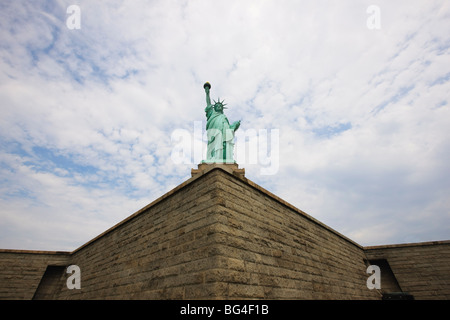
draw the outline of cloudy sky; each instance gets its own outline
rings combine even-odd
[[[241,141],[258,141],[258,161],[241,153],[239,165],[245,168],[247,177],[361,245],[373,245],[450,239],[450,1],[413,1],[287,1],[279,0],[99,1],[34,1],[19,0],[0,2],[0,249],[73,250],[146,205],[189,178],[191,168],[196,168],[199,152],[185,153],[181,162],[177,132],[192,135],[190,146],[204,146],[204,136],[195,133],[205,125],[203,82],[212,83],[211,97],[225,99],[229,108],[225,113],[231,121],[242,119],[240,133],[258,133]]]

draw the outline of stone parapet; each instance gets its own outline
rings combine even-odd
[[[199,164],[197,169],[191,169],[191,176],[193,177],[197,177],[206,173],[216,168],[220,168],[227,172],[231,173],[239,178],[244,179],[245,177],[245,169],[243,168],[239,168],[237,163],[202,163],[200,164]]]

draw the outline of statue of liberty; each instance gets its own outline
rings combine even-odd
[[[233,155],[234,147],[234,132],[240,127],[240,121],[237,121],[230,125],[228,119],[223,113],[223,109],[227,109],[225,106],[224,101],[220,101],[220,98],[211,105],[210,93],[211,83],[205,82],[204,87],[206,94],[206,101],[207,105],[205,110],[207,121],[206,127],[208,143],[207,148],[207,155],[206,160],[201,161],[204,163],[235,163]]]

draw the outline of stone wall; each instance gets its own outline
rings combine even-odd
[[[368,290],[366,268],[371,259],[387,259],[403,290],[408,290],[418,298],[448,297],[449,280],[448,276],[449,242],[436,247],[430,246],[378,247],[364,248],[245,178],[245,172],[215,165],[195,171],[190,179],[71,253],[0,250],[0,298],[7,299],[141,299],[381,299],[382,290]],[[67,266],[72,264],[79,266],[81,271],[81,289],[68,290],[66,283],[67,275],[59,275],[62,268],[47,268],[47,266]],[[392,276],[392,289],[396,283]]]
[[[74,252],[71,261],[81,268],[81,290],[69,290],[61,289],[60,298],[94,299],[98,298],[119,299],[180,299],[217,298],[219,293],[213,279],[208,279],[207,275],[217,262],[219,253],[214,238],[217,226],[216,216],[214,210],[217,197],[217,182],[214,174],[202,177],[201,181],[186,183],[167,194],[118,225]]]
[[[250,182],[219,169],[207,173],[173,191],[168,196],[145,208],[123,223],[74,252],[71,261],[82,269],[82,289],[72,291],[61,288],[60,297],[90,299],[101,297],[124,299],[223,299],[255,298],[260,299],[380,299],[380,294],[367,288],[363,248]]]
[[[71,255],[67,252],[26,251],[25,250],[0,250],[0,300],[11,299],[32,299],[48,266],[66,266]]]
[[[365,248],[366,256],[369,261],[384,259],[387,261],[396,279],[401,291],[413,295],[415,299],[423,300],[428,299],[450,299],[450,241],[437,241],[433,242],[428,242],[412,244],[407,244],[367,247]],[[383,273],[381,273],[381,288],[383,292]]]
[[[216,236],[221,252],[217,267],[208,277],[215,277],[223,282],[222,297],[242,299],[252,298],[265,299],[380,299],[380,293],[368,289],[366,285],[367,278],[364,252],[360,246],[248,180],[232,178],[228,175],[217,171],[216,176],[220,193],[220,202],[215,211],[220,227]]]

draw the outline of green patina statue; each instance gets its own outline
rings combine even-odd
[[[210,97],[210,90],[211,86],[209,82],[205,82],[204,87],[206,94],[206,101],[207,105],[205,109],[207,120],[206,126],[208,143],[207,148],[207,158],[201,162],[206,163],[235,163],[233,155],[234,147],[234,132],[240,127],[240,121],[237,121],[230,125],[228,120],[223,111],[225,107],[224,101],[220,101],[220,98],[212,104]]]

